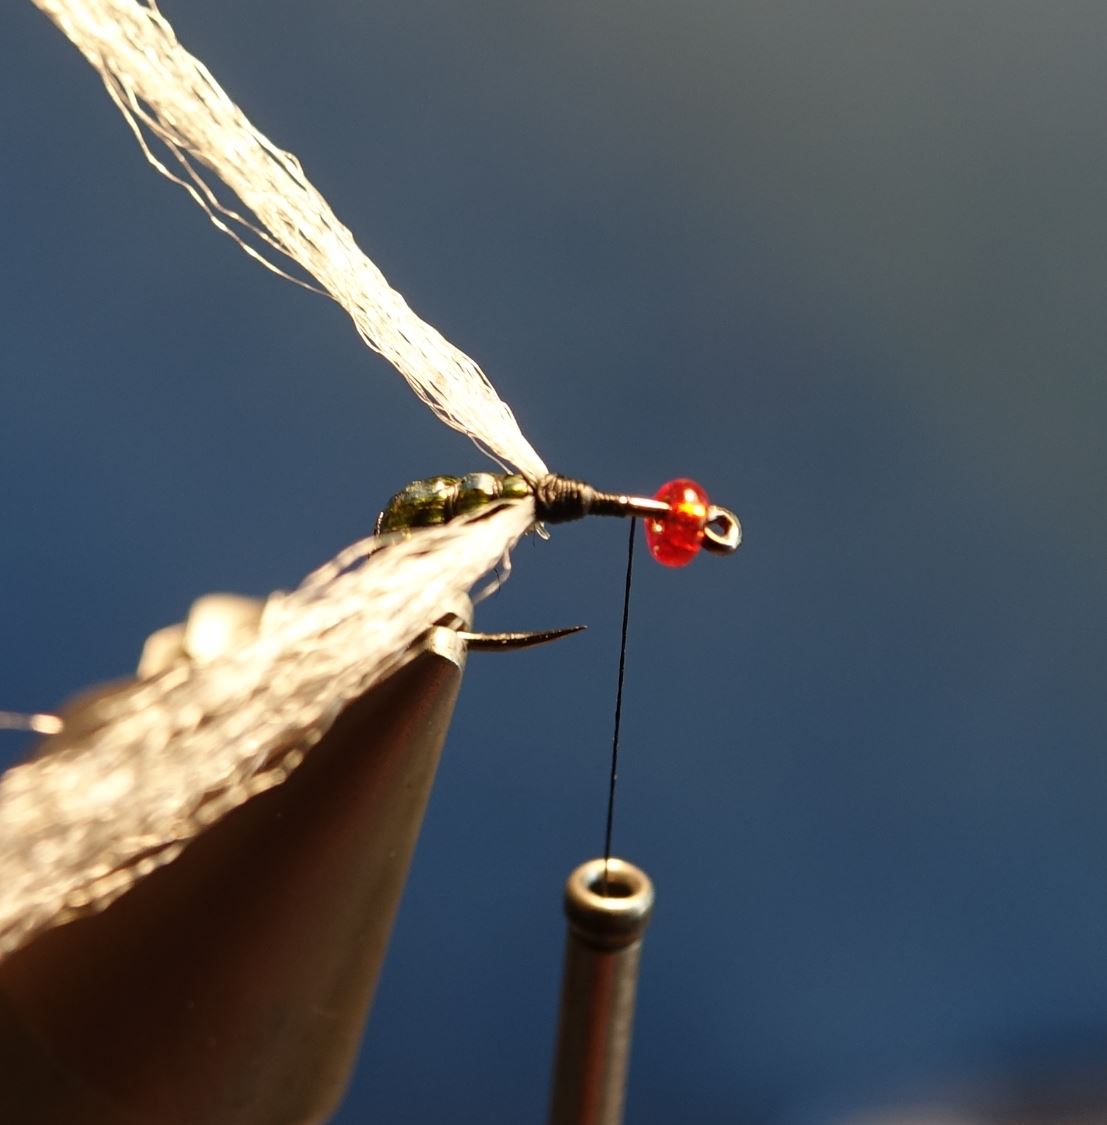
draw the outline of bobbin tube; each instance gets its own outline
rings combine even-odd
[[[655,897],[652,882],[643,871],[622,859],[597,859],[584,863],[571,873],[565,886],[565,911],[568,922],[559,1025],[549,1125],[621,1125],[642,941]]]

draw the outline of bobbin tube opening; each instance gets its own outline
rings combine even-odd
[[[609,859],[597,858],[580,865],[570,875],[565,886],[565,912],[574,933],[583,941],[598,948],[617,949],[641,938],[649,921],[654,899],[653,885],[646,873],[627,861],[614,857]]]

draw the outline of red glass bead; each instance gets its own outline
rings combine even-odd
[[[664,565],[678,567],[688,564],[699,550],[703,540],[708,511],[708,499],[704,490],[694,481],[687,479],[676,479],[662,486],[653,498],[670,504],[671,510],[667,515],[643,520],[648,548],[655,559]]]

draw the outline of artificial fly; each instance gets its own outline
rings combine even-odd
[[[702,548],[714,554],[732,554],[742,543],[742,529],[738,517],[729,510],[709,503],[706,492],[695,482],[683,477],[666,483],[651,499],[600,491],[585,483],[555,474],[532,478],[522,474],[495,474],[480,472],[461,477],[439,476],[412,482],[391,498],[376,520],[375,534],[405,533],[415,528],[444,524],[463,514],[478,511],[497,503],[532,499],[538,524],[569,522],[591,515],[643,518],[647,542],[652,556],[663,565],[678,567],[688,564]]]
[[[94,66],[153,168],[186,191],[216,226],[268,269],[331,298],[348,312],[366,344],[390,362],[438,417],[516,473],[431,478],[402,490],[383,510],[376,534],[343,551],[290,592],[269,598],[249,642],[204,661],[183,661],[132,684],[103,701],[89,727],[64,731],[61,744],[6,772],[0,782],[0,958],[37,933],[85,911],[101,909],[143,876],[173,858],[194,835],[283,776],[273,763],[291,764],[320,740],[345,706],[410,662],[444,610],[503,562],[519,538],[546,524],[596,514],[642,517],[651,554],[666,566],[684,565],[700,551],[731,554],[741,543],[741,526],[734,513],[710,504],[704,491],[688,480],[671,481],[651,499],[599,491],[549,472],[477,364],[412,311],[355,242],[296,159],[257,130],[201,61],[186,51],[152,0],[33,0]],[[524,634],[464,634],[470,644],[511,649]],[[56,721],[53,716],[35,716],[36,724],[45,734]]]

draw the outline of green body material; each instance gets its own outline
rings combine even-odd
[[[460,515],[484,508],[498,501],[522,499],[532,494],[532,485],[519,474],[500,475],[482,472],[459,476],[438,476],[415,481],[393,496],[378,517],[375,533],[402,532],[413,528],[441,525]]]

